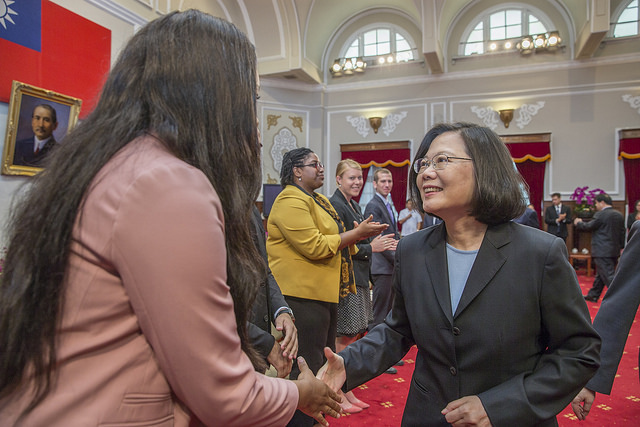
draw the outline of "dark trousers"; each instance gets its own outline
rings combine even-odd
[[[298,333],[298,355],[304,358],[314,375],[318,372],[325,362],[324,353],[324,347],[330,347],[335,353],[335,345],[337,330],[337,310],[338,304],[307,299],[285,296],[285,300],[295,315],[295,323]],[[297,409],[293,417],[287,425],[293,427],[314,426],[315,420]],[[289,378],[293,380],[298,378],[300,371],[295,360]]]
[[[394,296],[394,292],[392,284],[392,275],[376,274],[372,274],[373,294],[372,300],[373,306],[373,320],[369,326],[369,330],[370,330],[377,325],[383,322],[386,316],[391,309]]]
[[[617,259],[617,257],[593,257],[596,268],[596,276],[592,287],[588,292],[587,297],[599,298],[605,286],[608,288],[614,276]]]

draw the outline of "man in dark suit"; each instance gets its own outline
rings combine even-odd
[[[592,287],[584,298],[591,302],[597,302],[605,286],[609,287],[614,275],[616,264],[625,241],[625,234],[624,219],[622,215],[612,208],[612,200],[606,193],[597,194],[595,199],[596,213],[591,221],[585,222],[579,217],[573,221],[578,230],[592,231],[591,245],[593,258],[597,269],[597,274]]]
[[[254,205],[252,220],[252,236],[256,247],[267,265],[267,276],[261,284],[252,309],[252,316],[248,331],[252,344],[267,361],[276,368],[279,377],[283,378],[287,376],[292,368],[292,359],[297,355],[297,330],[294,324],[294,315],[284,298],[279,287],[268,266],[268,259],[266,249],[265,234],[259,210]],[[279,344],[271,333],[271,325],[272,321],[278,331],[283,332],[283,342]]]
[[[565,242],[568,235],[567,224],[571,222],[571,209],[567,206],[563,205],[561,201],[561,194],[556,192],[552,194],[552,205],[546,208],[544,218],[544,220],[547,225],[547,231],[552,234],[563,239]]]
[[[519,217],[514,219],[514,222],[524,225],[539,229],[539,223],[537,213],[533,208],[531,204],[526,208],[524,213]]]
[[[577,417],[582,420],[587,416],[594,400],[596,392],[609,395],[611,390],[624,349],[628,334],[640,304],[640,271],[637,267],[637,263],[640,258],[640,222],[636,222],[632,227],[629,240],[620,260],[616,273],[598,311],[593,324],[595,329],[600,335],[602,339],[602,345],[600,353],[601,364],[599,369],[572,403],[572,407]],[[584,401],[584,406],[580,405]]]
[[[49,152],[57,143],[53,134],[58,125],[56,110],[51,106],[47,104],[40,104],[35,107],[32,113],[32,119],[31,123],[34,136],[17,142],[15,147],[13,164],[23,166],[41,167],[42,163]]]
[[[422,229],[427,228],[431,226],[436,225],[442,222],[443,221],[439,218],[435,216],[425,213],[423,218]]]
[[[369,330],[383,322],[392,305],[393,297],[392,279],[395,251],[386,251],[372,254],[371,272],[373,285],[373,321],[369,326]],[[364,213],[365,219],[373,214],[373,221],[390,225],[382,234],[394,234],[395,239],[399,239],[397,224],[392,207],[386,199],[393,187],[393,179],[390,171],[385,168],[375,170],[373,184],[375,191],[375,195],[367,205]]]

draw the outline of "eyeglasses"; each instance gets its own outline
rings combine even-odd
[[[317,169],[324,169],[324,166],[322,162],[317,161],[307,164],[303,164],[297,167],[313,167]]]
[[[466,158],[450,156],[440,153],[442,154],[436,154],[431,160],[424,158],[419,159],[414,162],[413,167],[415,172],[419,174],[422,173],[431,166],[433,166],[434,170],[441,170],[446,168],[450,161],[450,159],[465,160],[473,160],[470,158]]]

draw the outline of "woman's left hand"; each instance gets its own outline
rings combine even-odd
[[[377,222],[373,222],[373,216],[371,215],[359,224],[354,221],[354,228],[357,232],[359,237],[358,240],[360,240],[377,235],[381,233],[390,226],[387,224],[381,224]]]
[[[445,415],[446,421],[454,426],[471,426],[490,427],[491,423],[482,403],[478,396],[472,395],[474,396],[466,396],[451,402],[442,410],[442,414]]]

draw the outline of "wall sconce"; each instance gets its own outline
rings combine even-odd
[[[370,117],[369,120],[370,125],[376,135],[378,132],[378,130],[381,125],[382,119],[381,117]]]
[[[506,128],[508,128],[510,123],[513,119],[514,109],[505,109],[503,110],[499,110],[499,116],[505,127]]]

